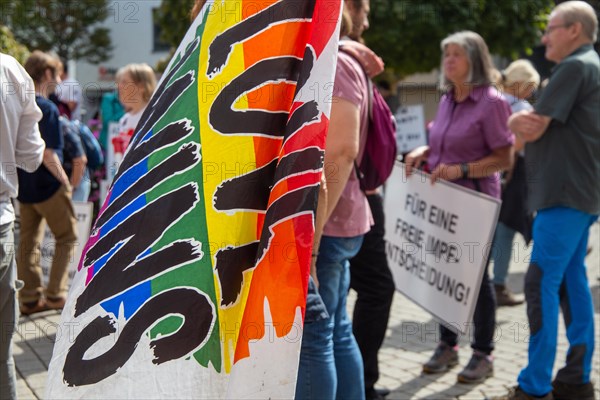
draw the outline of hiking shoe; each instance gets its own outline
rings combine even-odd
[[[594,388],[592,383],[590,382],[583,384],[572,384],[559,381],[555,379],[552,383],[553,388],[552,392],[555,400],[594,400]]]
[[[507,394],[503,396],[494,397],[489,400],[554,400],[552,392],[550,392],[544,396],[540,397],[533,396],[526,393],[518,386],[510,388]]]
[[[55,298],[47,298],[46,301],[48,308],[54,310],[59,310],[63,309],[66,301],[67,300],[63,297],[59,297]]]
[[[26,316],[41,312],[49,310],[48,304],[41,298],[32,302],[22,303],[20,306],[20,314]]]
[[[382,389],[377,389],[373,387],[372,387],[365,390],[365,396],[366,400],[384,400],[386,396],[390,394],[390,390],[381,388]]]
[[[366,400],[383,400],[386,398],[379,393],[373,388],[366,390],[365,397]]]
[[[524,303],[525,299],[523,295],[517,295],[513,293],[504,285],[494,285],[497,302],[497,306],[515,306]]]
[[[451,347],[447,344],[443,342],[440,342],[431,358],[423,365],[423,372],[428,374],[433,373],[437,373],[444,372],[448,370],[452,367],[458,364],[458,346]]]
[[[467,365],[457,376],[457,380],[462,383],[477,383],[482,382],[489,377],[493,376],[493,359],[491,355],[488,355],[479,351],[475,350]]]

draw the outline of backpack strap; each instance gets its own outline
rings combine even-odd
[[[338,46],[338,50],[349,56],[357,62],[361,68],[365,77],[367,83],[368,93],[368,109],[369,123],[373,118],[373,84],[371,78],[370,79],[363,67],[361,62],[355,55],[350,52],[346,51],[341,44]]]
[[[355,57],[351,52],[345,51],[342,45],[338,45],[338,50],[349,56],[353,59],[359,64],[364,75],[367,83],[368,93],[368,115],[369,123],[371,123],[373,116],[373,85],[371,80],[366,73],[359,59]],[[357,163],[356,158],[353,163],[354,165],[354,170],[357,178],[360,182],[364,177],[363,173],[360,170],[358,163]]]

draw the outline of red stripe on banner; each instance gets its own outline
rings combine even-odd
[[[336,0],[316,0],[315,11],[313,21],[319,27],[318,31],[314,31],[310,43],[313,47],[318,58],[321,54],[334,33],[336,29],[338,20],[340,16],[340,10],[342,1]]]
[[[317,171],[291,177],[276,184],[271,191],[271,195],[269,201],[269,206],[276,201],[282,196],[291,191],[304,187],[317,184],[321,181],[322,171]]]
[[[298,149],[313,146],[317,146],[324,151],[325,146],[326,136],[323,132],[327,131],[329,123],[329,119],[323,114],[320,115],[321,120],[306,126],[291,136],[285,143],[281,151],[280,158]]]

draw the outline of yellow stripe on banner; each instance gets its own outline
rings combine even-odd
[[[235,45],[228,61],[224,68],[212,80],[207,76],[208,48],[210,44],[217,35],[242,20],[242,1],[217,1],[210,10],[202,40],[199,63],[198,89],[201,144],[207,226],[211,259],[214,270],[215,254],[218,249],[230,246],[236,247],[257,240],[257,215],[253,212],[236,212],[228,214],[216,211],[213,206],[213,198],[216,188],[224,181],[252,171],[256,168],[255,161],[254,143],[252,136],[241,136],[223,135],[214,131],[209,124],[208,115],[211,105],[221,90],[233,79],[245,70],[243,48],[242,43]],[[252,272],[247,272],[244,277],[244,284],[241,296],[237,303],[227,308],[219,307],[218,312],[225,373],[230,373],[241,322],[249,290]],[[244,97],[235,103],[235,109],[246,109],[249,103]],[[221,292],[215,271],[215,288],[220,307]]]

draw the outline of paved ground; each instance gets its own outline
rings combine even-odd
[[[467,362],[471,354],[468,338],[464,337],[461,342],[460,365],[448,373],[439,375],[421,375],[421,364],[428,359],[436,344],[437,326],[428,314],[398,293],[395,298],[387,337],[380,355],[381,373],[380,385],[393,391],[387,399],[482,399],[505,392],[505,388],[514,385],[517,374],[526,362],[526,351],[529,334],[524,306],[498,309],[497,346],[495,353],[495,376],[479,386],[456,383],[456,375]],[[48,366],[60,316],[58,312],[45,312],[37,315],[33,318],[21,317],[16,340],[15,356],[19,379],[18,384],[18,399],[36,399],[43,398]],[[590,284],[594,297],[596,333],[600,332],[600,250],[599,225],[595,223],[589,240],[593,250],[587,259]],[[522,293],[524,276],[531,251],[520,243],[512,266],[509,285],[514,291]],[[597,342],[594,357],[593,380],[597,391],[596,398],[600,400],[600,353]],[[567,344],[564,334],[562,323],[555,369],[564,362]]]

